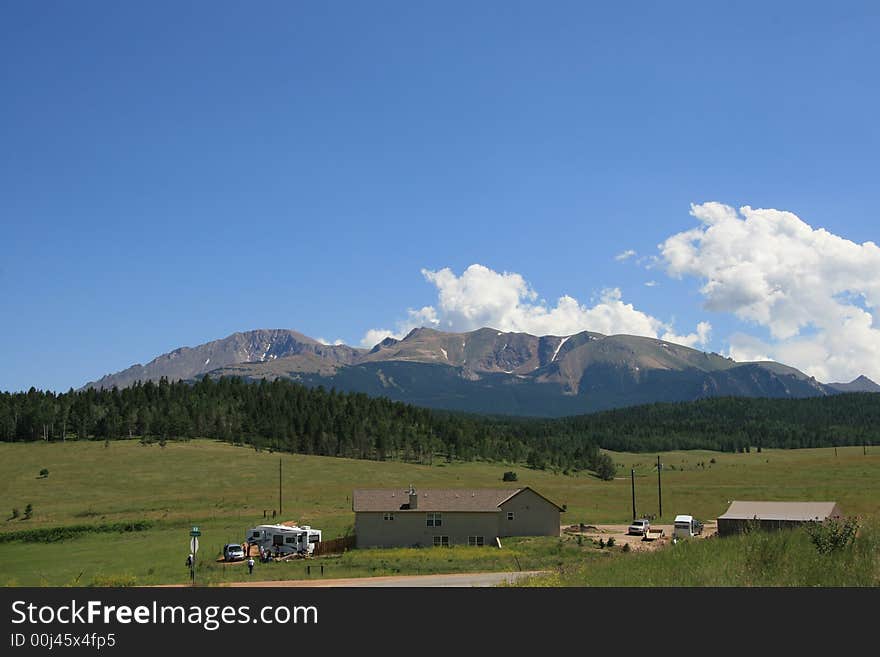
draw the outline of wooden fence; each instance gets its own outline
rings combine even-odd
[[[356,539],[355,535],[351,535],[320,542],[315,546],[313,556],[333,554],[339,554],[355,547]]]

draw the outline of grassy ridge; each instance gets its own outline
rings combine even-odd
[[[88,533],[117,533],[143,531],[150,529],[154,523],[148,521],[137,521],[133,522],[126,522],[108,523],[97,525],[74,525],[23,530],[0,533],[0,543],[17,541],[29,543],[52,543],[72,539]]]

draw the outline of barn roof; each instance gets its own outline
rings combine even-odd
[[[782,520],[799,521],[822,520],[841,515],[836,502],[791,502],[769,501],[733,501],[724,515],[720,516],[718,520]]]
[[[450,512],[454,511],[471,512],[497,512],[502,504],[525,490],[533,490],[527,487],[514,489],[421,489],[416,491],[418,498],[416,512]],[[353,491],[352,507],[355,512],[376,512],[409,511],[409,489],[405,488],[399,489],[357,489]],[[552,506],[559,506],[548,500]]]

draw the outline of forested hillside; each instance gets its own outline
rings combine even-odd
[[[793,448],[808,448],[851,445],[870,445],[880,443],[880,393],[854,393],[826,397],[799,399],[778,399],[726,397],[687,402],[650,404],[561,419],[545,423],[561,434],[588,436],[603,448],[621,451],[637,451],[709,448],[724,451],[740,451],[758,447]]]
[[[722,398],[683,403],[655,404],[567,418],[542,420],[468,415],[429,410],[358,393],[338,393],[282,380],[248,383],[236,378],[204,379],[193,384],[166,382],[138,384],[124,389],[70,391],[62,394],[36,391],[0,394],[0,439],[7,441],[111,440],[122,438],[161,440],[206,437],[291,452],[371,459],[396,459],[430,462],[436,458],[500,460],[575,469],[598,469],[599,447],[621,451],[647,451],[700,448],[734,451],[763,447],[791,448],[880,443],[880,394],[865,393],[797,400]]]

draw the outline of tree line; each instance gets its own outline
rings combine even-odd
[[[601,457],[598,447],[586,441],[564,441],[552,435],[511,434],[505,421],[434,411],[359,393],[341,393],[320,387],[311,388],[286,380],[246,382],[234,376],[213,380],[206,377],[194,383],[160,381],[141,383],[122,389],[89,389],[58,394],[32,389],[25,393],[0,393],[0,441],[145,439],[158,441],[204,437],[267,449],[298,453],[380,460],[391,459],[430,463],[436,458],[525,462],[536,467],[595,470]]]
[[[790,448],[876,444],[880,419],[880,394],[861,393],[795,400],[740,398],[717,398],[691,402],[654,404],[557,419],[537,419],[479,416],[432,410],[361,394],[307,387],[288,380],[248,382],[235,377],[205,378],[194,383],[160,381],[135,384],[123,389],[85,390],[57,393],[32,389],[25,393],[0,393],[0,441],[116,440],[121,439],[165,440],[204,437],[288,452],[380,460],[391,459],[432,463],[435,458],[519,462],[538,468],[601,470],[606,464],[598,448],[620,451],[662,451],[688,449],[735,451],[765,447]]]

